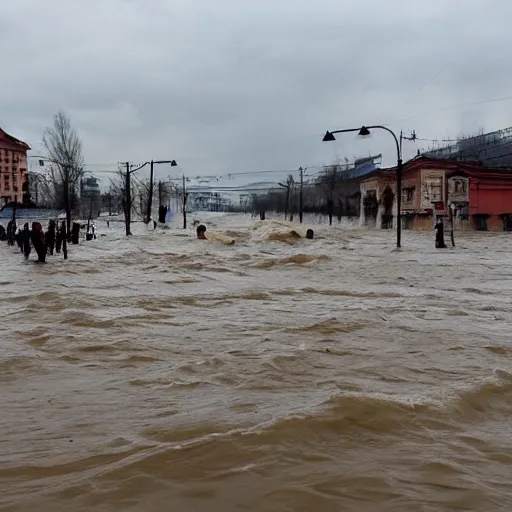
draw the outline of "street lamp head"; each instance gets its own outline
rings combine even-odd
[[[369,136],[370,134],[370,132],[366,126],[362,126],[358,134],[360,136]]]
[[[177,166],[177,162],[174,160],[172,160],[170,164],[172,166],[170,167],[174,167]]]
[[[326,131],[326,132],[323,138],[323,142],[334,141],[336,140],[334,136],[330,131]]]

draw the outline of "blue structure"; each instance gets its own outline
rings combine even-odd
[[[36,208],[16,208],[16,218],[22,220],[31,221],[35,221],[55,219],[64,214],[64,211]],[[0,220],[8,220],[12,219],[13,212],[13,208],[9,206],[10,207],[5,207],[0,210]]]
[[[364,158],[357,159],[354,163],[354,167],[345,171],[341,171],[339,175],[341,179],[347,180],[361,177],[374,171],[380,168],[380,164],[376,164],[375,160],[379,159],[383,156],[380,153],[379,155],[371,156]]]

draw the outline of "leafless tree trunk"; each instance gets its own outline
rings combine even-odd
[[[149,224],[149,219],[147,215],[149,203],[150,189],[151,185],[150,180],[146,179],[142,180],[134,179],[134,186],[135,188],[133,192],[137,194],[139,199],[139,203],[138,207],[133,206],[136,215],[138,215],[142,219],[144,223]]]
[[[290,210],[290,195],[294,186],[294,177],[290,174],[287,179],[285,183],[278,183],[284,189],[285,193],[284,212],[285,216],[285,220],[287,220],[288,214]],[[293,220],[293,212],[292,210],[290,220]]]
[[[46,176],[32,172],[28,173],[29,190],[32,201],[38,206],[51,207],[55,207],[55,188],[52,181],[48,180]]]
[[[332,225],[333,216],[334,212],[334,193],[336,186],[338,176],[338,172],[340,167],[337,163],[327,168],[319,179],[322,185],[325,195],[327,199],[327,211],[329,219],[329,225]]]
[[[51,163],[50,170],[52,179],[57,196],[61,197],[66,213],[67,233],[69,239],[71,235],[71,215],[73,206],[72,200],[77,194],[77,190],[80,180],[84,173],[84,165],[82,153],[82,143],[75,130],[71,125],[69,118],[60,110],[54,117],[52,126],[45,129],[43,135],[43,143],[48,154],[48,159]]]
[[[109,193],[120,202],[125,216],[126,228],[126,234],[131,236],[130,225],[132,212],[145,221],[148,200],[149,188],[149,180],[143,181],[137,179],[132,176],[130,178],[130,190],[127,192],[127,171],[119,170],[118,178],[111,179]],[[133,199],[138,198],[138,201]]]

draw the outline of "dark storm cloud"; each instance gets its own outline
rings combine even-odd
[[[512,113],[512,101],[447,110],[409,119],[451,105],[508,95],[511,79],[507,64],[510,39],[508,23],[512,8],[506,0],[432,0],[428,2],[381,1],[239,0],[200,1],[160,0],[73,0],[20,0],[0,5],[0,44],[4,50],[0,102],[0,126],[36,146],[56,110],[66,110],[83,139],[86,161],[97,163],[172,157],[178,159],[183,171],[191,175],[266,169],[293,169],[300,165],[330,163],[333,158],[383,152],[386,164],[394,163],[393,143],[387,134],[376,134],[370,141],[356,141],[348,135],[330,146],[319,141],[324,130],[377,123],[390,123],[395,130],[415,129],[424,138],[445,138],[466,131],[507,127]],[[416,151],[416,146],[407,148],[408,157]]]

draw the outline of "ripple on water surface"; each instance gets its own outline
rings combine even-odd
[[[219,234],[206,244],[177,229],[147,232],[136,224],[134,237],[127,239],[115,228],[104,228],[108,236],[71,249],[69,261],[49,257],[47,266],[25,265],[18,251],[1,244],[2,270],[0,302],[3,314],[0,371],[2,410],[0,417],[0,508],[7,511],[122,510],[151,512],[167,509],[209,511],[237,510],[274,511],[487,511],[512,509],[511,472],[512,370],[509,328],[512,323],[512,283],[509,258],[510,237],[460,234],[456,249],[434,251],[430,234],[404,231],[404,250],[394,252],[394,233],[358,230],[342,224],[328,228],[308,217],[306,225],[270,221],[256,222],[245,216],[204,214],[198,219]],[[302,238],[310,224],[315,230],[315,240]]]

